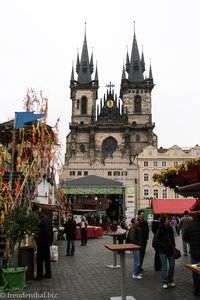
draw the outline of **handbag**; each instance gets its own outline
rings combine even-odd
[[[174,259],[177,259],[181,257],[181,254],[180,250],[175,247],[173,247],[173,253]]]
[[[58,246],[54,245],[51,245],[50,248],[50,260],[53,262],[58,262]]]

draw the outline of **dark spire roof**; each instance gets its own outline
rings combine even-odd
[[[142,54],[141,58],[142,70],[144,73],[145,69],[145,63],[143,50],[142,48]]]
[[[86,35],[86,31],[85,29],[85,34],[84,39],[82,51],[80,64],[80,68],[78,72],[78,83],[82,84],[86,84],[90,82],[91,82],[91,70],[89,60],[88,50],[87,43]]]
[[[136,36],[135,32],[134,31],[133,43],[132,45],[131,58],[129,66],[129,72],[128,80],[131,82],[142,82],[144,79],[143,75],[143,71],[142,62],[141,62],[138,48]]]
[[[96,62],[96,66],[95,77],[95,81],[98,81],[98,71],[97,64]]]
[[[77,58],[76,65],[76,69],[77,75],[80,69],[80,65],[79,54],[78,48],[77,51]]]
[[[149,79],[153,79],[152,70],[151,64],[150,62],[149,75]]]
[[[72,65],[71,79],[71,81],[74,81],[74,62]]]
[[[126,77],[125,68],[123,64],[122,77],[122,79],[126,79]]]
[[[90,70],[91,74],[92,74],[94,70],[93,57],[93,50],[92,48],[92,52],[90,60]]]

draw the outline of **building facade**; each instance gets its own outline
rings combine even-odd
[[[153,174],[158,173],[167,168],[171,168],[183,163],[194,158],[200,157],[200,146],[196,145],[195,147],[191,148],[181,148],[176,145],[168,148],[170,149],[158,148],[154,147],[150,145],[143,149],[138,158],[139,190],[139,207],[142,208],[151,207],[151,199],[168,199],[183,198],[183,196],[175,193],[174,190],[163,186],[156,182],[154,182],[152,178]]]
[[[86,34],[85,33],[81,57],[77,56],[76,67],[72,67],[70,86],[72,106],[71,119],[69,126],[70,131],[66,138],[66,146],[65,161],[60,178],[63,180],[70,180],[90,175],[96,175],[123,182],[127,192],[127,188],[131,187],[132,194],[137,194],[137,169],[136,157],[146,146],[151,145],[157,148],[157,137],[153,131],[155,125],[152,121],[152,102],[151,95],[154,84],[151,67],[150,65],[148,78],[144,77],[145,68],[144,53],[140,56],[135,31],[134,33],[131,54],[127,52],[126,63],[123,67],[119,97],[115,93],[111,81],[107,86],[107,90],[102,99],[98,99],[99,80],[97,67],[96,65],[94,78],[91,77],[94,71],[93,53],[89,59]],[[137,197],[133,196],[131,201],[135,209],[137,205]],[[126,201],[128,201],[128,196],[126,195]],[[75,70],[77,75],[75,80]]]

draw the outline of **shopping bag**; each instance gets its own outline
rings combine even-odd
[[[54,245],[50,246],[50,257],[51,261],[56,262],[58,262],[58,246]]]
[[[180,250],[178,250],[175,246],[173,249],[173,255],[175,259],[177,259],[181,257],[181,253]]]

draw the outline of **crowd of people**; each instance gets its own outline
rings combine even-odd
[[[166,214],[160,215],[155,215],[151,225],[151,229],[153,234],[152,245],[155,251],[154,260],[154,271],[160,271],[161,275],[162,287],[165,289],[176,286],[174,280],[175,266],[174,249],[176,246],[176,237],[181,234],[183,255],[186,256],[189,254],[191,255],[191,264],[196,264],[200,262],[200,213],[193,213],[191,217],[188,211],[185,211],[183,217],[179,219],[177,216],[171,216]],[[119,226],[127,231],[126,239],[118,240],[120,244],[126,240],[127,243],[132,243],[140,246],[140,250],[134,250],[132,255],[132,278],[137,279],[143,279],[143,263],[149,236],[149,225],[145,219],[145,210],[140,210],[137,217],[132,218],[130,227],[127,226],[124,218],[120,218]],[[44,214],[39,213],[40,221],[38,228],[38,235],[36,239],[37,247],[37,256],[36,260],[37,264],[37,275],[36,279],[40,280],[44,277],[51,278],[50,251],[50,244],[51,246],[53,241],[52,230],[52,224]],[[77,225],[73,215],[70,212],[65,215],[64,228],[67,243],[66,252],[66,256],[74,256],[75,252],[76,229]],[[87,241],[87,231],[88,221],[84,215],[83,215],[79,224],[81,235],[81,245],[86,247]],[[200,296],[200,276],[197,272],[192,272],[194,289],[194,295]],[[43,263],[45,267],[45,273],[43,276]]]
[[[188,211],[185,211],[183,216],[180,220],[178,217],[165,214],[161,215],[155,215],[151,225],[151,229],[153,233],[152,247],[155,249],[154,262],[154,270],[161,272],[162,287],[165,289],[176,286],[174,281],[175,265],[174,249],[176,246],[176,237],[181,234],[182,240],[183,255],[186,256],[189,254],[191,255],[191,264],[196,264],[200,262],[200,213],[193,213],[191,217]],[[127,237],[127,243],[133,243],[140,246],[140,250],[133,250],[132,278],[136,279],[143,279],[143,270],[142,266],[146,250],[149,234],[149,227],[145,219],[145,214],[143,210],[140,210],[137,217],[136,217],[131,220],[131,225]],[[196,296],[200,296],[200,276],[197,272],[192,272],[194,289],[192,293]]]

